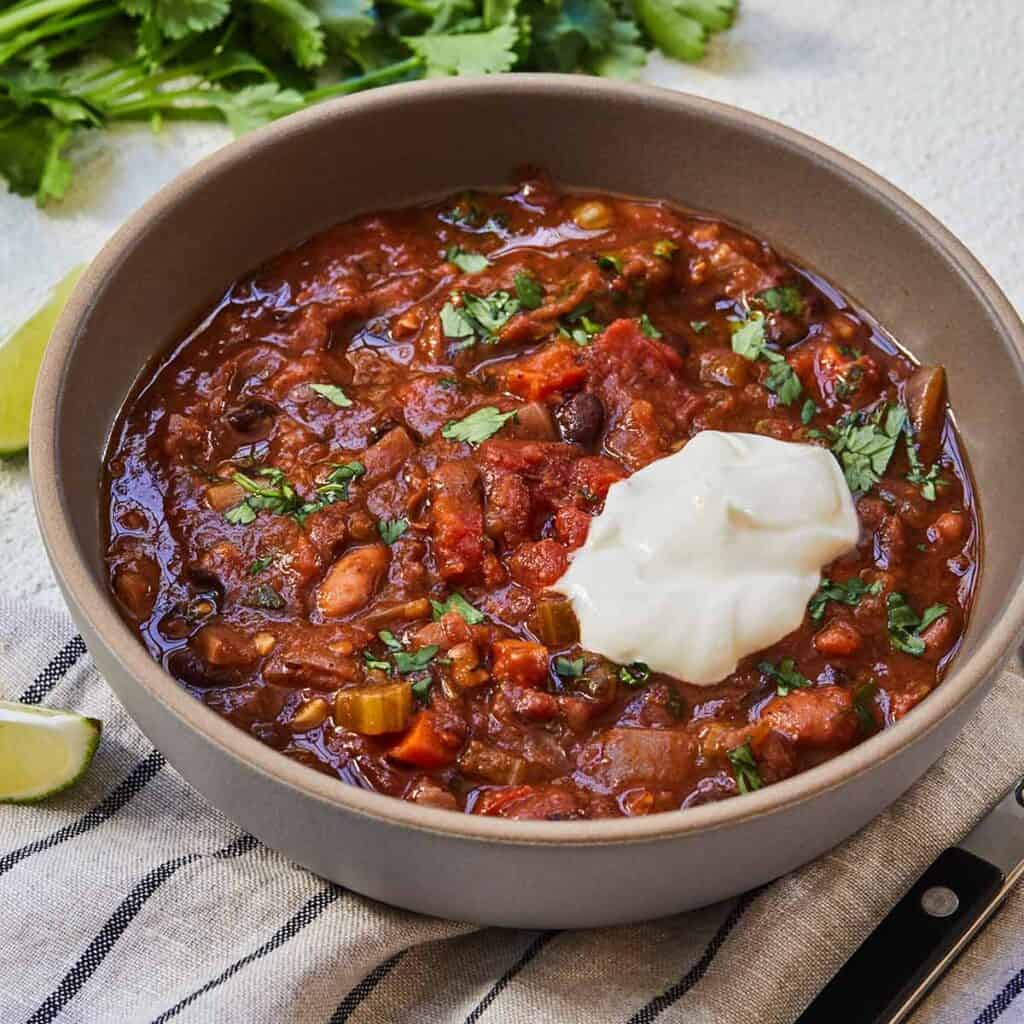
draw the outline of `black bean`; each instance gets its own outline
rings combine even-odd
[[[584,391],[576,394],[565,401],[556,412],[556,419],[562,438],[566,441],[588,447],[594,446],[599,438],[604,424],[605,414],[604,407],[599,397],[593,393]]]

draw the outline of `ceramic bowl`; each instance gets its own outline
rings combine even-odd
[[[508,76],[394,86],[316,107],[236,141],[173,182],[135,214],[100,253],[78,285],[47,350],[35,398],[30,447],[34,493],[42,534],[66,600],[100,671],[151,741],[202,795],[262,841],[324,877],[392,904],[450,918],[536,928],[606,925],[664,915],[718,900],[767,881],[819,855],[859,828],[914,783],[964,726],[997,674],[1024,624],[1020,511],[1024,504],[1024,331],[1013,309],[981,266],[933,217],[875,174],[806,136],[746,112],[689,96],[577,76]],[[645,818],[562,822],[515,821],[456,814],[364,791],[302,766],[243,732],[191,697],[151,658],[114,608],[103,568],[98,491],[104,447],[120,405],[149,360],[180,336],[232,281],[277,252],[359,212],[402,205],[469,187],[501,186],[523,164],[541,165],[563,186],[659,198],[719,215],[769,240],[853,297],[922,361],[943,363],[980,497],[985,561],[964,647],[938,689],[896,725],[819,767],[747,796]]]

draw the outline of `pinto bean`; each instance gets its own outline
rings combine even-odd
[[[382,544],[373,544],[348,551],[333,564],[317,590],[316,601],[320,613],[332,617],[346,615],[363,607],[370,601],[390,561],[390,552],[387,546]]]
[[[904,384],[904,397],[915,434],[920,443],[927,448],[937,446],[941,433],[946,392],[946,378],[944,366],[920,366]]]

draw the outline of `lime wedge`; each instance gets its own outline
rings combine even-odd
[[[101,722],[69,711],[45,709],[12,702],[0,701],[0,803],[31,803],[53,795],[73,785],[89,767],[100,738]]]
[[[77,266],[53,289],[48,301],[28,320],[4,341],[0,343],[0,457],[17,453],[25,449],[28,443],[29,417],[34,385],[45,348],[57,319],[83,270],[83,266]]]

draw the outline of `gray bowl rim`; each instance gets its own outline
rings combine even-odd
[[[72,533],[56,460],[57,423],[68,358],[102,283],[122,265],[150,223],[166,219],[210,176],[229,174],[252,155],[324,125],[401,104],[413,116],[417,105],[454,97],[562,96],[583,94],[603,102],[655,106],[669,120],[680,111],[760,133],[841,176],[906,219],[968,279],[1012,345],[1018,363],[1024,368],[1024,325],[996,283],[959,240],[919,204],[871,170],[812,137],[743,109],[678,91],[580,76],[532,73],[403,83],[331,101],[271,124],[220,149],[170,182],[126,221],[88,267],[67,304],[48,345],[35,391],[30,432],[30,471],[38,523],[56,573],[84,619],[127,676],[198,734],[269,783],[283,785],[323,803],[325,813],[341,810],[401,826],[466,840],[533,845],[597,845],[661,841],[731,827],[821,796],[876,768],[933,731],[976,689],[991,679],[1024,631],[1024,581],[1017,588],[972,654],[958,658],[939,688],[899,722],[839,756],[791,778],[748,794],[688,809],[635,818],[548,822],[497,819],[427,807],[359,788],[298,763],[242,731],[185,691],[149,654],[117,612],[110,594],[92,575]],[[486,183],[452,182],[452,191]]]

